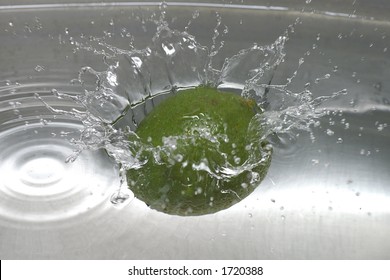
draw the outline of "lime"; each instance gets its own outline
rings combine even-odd
[[[265,176],[270,162],[272,149],[262,137],[259,119],[261,115],[261,110],[253,100],[243,98],[233,93],[221,92],[216,89],[208,87],[200,87],[181,91],[161,102],[140,124],[136,132],[143,144],[144,148],[142,155],[145,163],[141,168],[128,170],[127,176],[129,187],[137,198],[143,201],[152,208],[169,214],[182,215],[200,215],[213,213],[231,206],[250,194]]]

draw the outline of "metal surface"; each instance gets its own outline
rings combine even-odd
[[[135,199],[119,208],[111,205],[108,198],[120,183],[114,166],[105,155],[95,152],[82,163],[91,177],[105,170],[108,175],[97,184],[84,178],[81,171],[72,180],[72,184],[102,193],[93,207],[75,211],[55,221],[42,221],[51,209],[57,209],[55,205],[35,204],[21,206],[21,213],[27,213],[41,207],[45,212],[28,221],[0,213],[0,259],[53,259],[271,259],[390,259],[390,49],[390,7],[386,1],[358,1],[353,4],[336,1],[326,4],[287,4],[282,1],[268,1],[261,6],[285,7],[281,9],[250,6],[197,5],[202,18],[190,29],[201,44],[210,45],[215,19],[214,11],[218,11],[230,31],[224,39],[226,47],[217,55],[216,64],[221,66],[225,58],[256,42],[265,45],[271,43],[287,29],[299,17],[302,23],[297,24],[286,45],[286,57],[275,73],[272,84],[284,84],[297,68],[299,58],[306,58],[289,89],[299,93],[309,81],[312,85],[311,90],[315,96],[326,96],[345,88],[349,94],[334,99],[323,105],[331,112],[320,120],[320,126],[313,128],[313,136],[301,131],[296,140],[276,145],[271,167],[267,177],[252,195],[231,208],[216,214],[197,217],[181,217],[166,215],[149,209],[141,202]],[[101,69],[104,64],[91,54],[73,53],[71,44],[61,43],[64,37],[84,35],[101,35],[104,30],[110,31],[110,20],[114,18],[117,28],[125,26],[140,46],[148,44],[154,31],[144,31],[131,20],[145,9],[134,4],[108,5],[41,6],[7,7],[7,1],[0,1],[0,99],[9,96],[13,87],[21,98],[32,96],[35,91],[49,92],[53,87],[73,91],[80,90],[68,81],[77,77],[80,67],[87,65]],[[176,18],[170,27],[183,29],[195,8],[189,4],[168,3],[168,15]],[[115,35],[109,43],[124,49],[129,42]],[[2,113],[2,138],[12,126],[3,125],[13,117]],[[0,185],[7,176],[3,169],[0,175]],[[330,78],[314,82],[329,72]],[[148,9],[159,11],[158,7],[151,3]],[[4,207],[7,201],[2,197],[0,203]],[[44,71],[37,70],[37,65],[44,66]],[[32,110],[31,115],[43,113]],[[30,3],[21,1],[13,5]],[[23,86],[15,86],[16,81]]]

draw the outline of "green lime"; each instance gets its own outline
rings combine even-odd
[[[262,137],[259,119],[261,115],[261,110],[253,100],[243,98],[233,93],[221,92],[211,87],[200,87],[181,91],[163,101],[141,122],[136,132],[143,144],[144,148],[142,156],[146,163],[139,169],[132,169],[128,171],[127,176],[129,187],[137,198],[143,201],[152,208],[169,214],[184,215],[200,215],[213,213],[231,206],[250,194],[264,177],[270,164],[272,149]]]

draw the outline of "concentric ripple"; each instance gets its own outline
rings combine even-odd
[[[70,122],[52,122],[46,126],[39,123],[20,126],[0,132],[0,222],[11,222],[17,224],[33,223],[38,224],[62,221],[91,210],[108,201],[109,196],[119,187],[118,175],[115,166],[104,153],[84,151],[72,164],[66,163],[66,159],[73,151],[73,147],[69,140],[79,135],[80,125]]]

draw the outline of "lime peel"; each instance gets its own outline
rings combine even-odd
[[[145,147],[143,154],[146,163],[140,168],[136,170],[132,169],[127,172],[129,187],[137,198],[143,201],[152,208],[169,214],[182,215],[200,215],[213,213],[228,208],[250,194],[265,176],[271,160],[272,149],[261,136],[261,127],[258,122],[261,117],[261,110],[254,100],[243,98],[233,93],[221,92],[213,88],[201,86],[193,89],[183,90],[165,100],[154,109],[140,124],[136,132]]]

